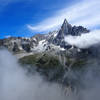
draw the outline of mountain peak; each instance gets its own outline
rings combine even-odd
[[[70,31],[72,27],[68,22],[65,18],[61,28],[65,35],[66,33],[66,35],[71,32],[68,31]]]
[[[67,19],[65,17],[63,24],[68,24]]]
[[[64,19],[64,21],[62,25],[62,28],[69,28],[67,27],[72,26],[68,23],[67,19]]]
[[[70,24],[68,22],[65,18],[64,21],[56,37],[53,41],[54,44],[59,45],[60,45],[60,46],[65,48],[66,46],[66,42],[64,40],[65,37],[69,35],[77,36],[83,34],[84,33],[88,33],[89,31],[89,30],[81,26],[73,26]]]

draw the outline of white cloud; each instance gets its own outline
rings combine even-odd
[[[65,37],[65,41],[70,44],[76,46],[80,48],[87,48],[96,44],[99,44],[100,42],[100,30],[97,30],[93,31],[89,33],[83,34],[80,36],[69,36]]]
[[[10,35],[6,35],[5,38],[10,38],[12,36]]]
[[[55,13],[55,15],[44,20],[36,25],[37,26],[28,25],[28,28],[31,30],[40,32],[50,30],[55,28],[62,24],[62,23],[65,18],[74,25],[85,25],[83,26],[88,27],[90,28],[96,26],[98,26],[100,23],[99,24],[100,20],[100,11],[99,13],[100,5],[99,7],[100,3],[100,0],[83,0],[79,2],[74,5],[73,5],[70,7],[65,8]]]
[[[31,75],[26,75],[26,71],[19,65],[17,60],[12,54],[5,50],[0,50],[0,100],[66,100],[66,97],[61,94],[62,92],[61,87],[60,89],[58,84],[49,83],[44,80],[43,80],[42,76],[41,76],[35,72],[34,73],[33,75],[29,74]]]

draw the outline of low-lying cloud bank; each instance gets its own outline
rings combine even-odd
[[[79,88],[79,92],[75,94],[71,94],[70,92],[70,96],[65,96],[64,92],[63,92],[65,88],[61,89],[58,84],[55,84],[49,83],[43,80],[41,76],[39,74],[35,74],[31,76],[27,76],[26,73],[17,62],[17,60],[12,54],[5,50],[0,50],[0,100],[81,100],[100,100],[100,94],[99,96],[100,90],[100,84],[99,86],[100,80],[97,79],[97,76],[93,76],[92,68],[97,67],[99,65],[94,64],[93,67],[89,69],[88,70],[85,75],[81,80],[79,79],[77,80],[77,84],[79,80],[80,81],[86,86],[84,87]],[[68,73],[66,73],[70,78],[75,77],[77,78],[74,73],[70,72]],[[81,75],[78,72],[79,76]],[[88,64],[87,66],[89,66]]]
[[[92,46],[96,44],[99,44],[100,42],[100,30],[94,30],[96,31],[92,31],[88,33],[83,34],[80,36],[69,36],[65,37],[65,41],[70,44],[80,48],[87,48]]]
[[[0,100],[65,100],[64,96],[62,94],[60,89],[57,84],[50,84],[44,81],[40,75],[36,74],[35,74],[32,76],[27,76],[26,73],[17,62],[17,59],[11,54],[7,51],[5,50],[1,50],[0,53]]]

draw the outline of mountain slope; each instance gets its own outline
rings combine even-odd
[[[98,74],[100,70],[99,64],[100,66],[100,45],[95,45],[89,48],[85,49],[81,49],[73,45],[71,45],[65,42],[65,37],[69,36],[67,35],[78,36],[89,32],[89,30],[81,26],[73,26],[68,23],[66,19],[65,19],[60,29],[56,31],[50,32],[47,34],[38,34],[34,36],[29,38],[17,37],[10,37],[6,39],[0,40],[0,45],[1,49],[3,47],[7,48],[10,52],[14,52],[12,53],[17,56],[19,62],[22,66],[24,68],[28,70],[28,72],[32,73],[33,75],[34,71],[34,70],[38,72],[42,75],[43,75],[46,80],[56,82],[63,86],[65,90],[69,87],[70,90],[73,91],[80,89],[80,87],[83,88],[85,87],[83,82],[84,78],[83,78],[86,73],[86,72],[89,68],[89,72],[93,67],[93,71],[96,75],[96,78],[100,76],[100,73],[98,76]]]

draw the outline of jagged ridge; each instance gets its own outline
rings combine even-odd
[[[6,39],[0,40],[0,46],[3,46],[9,49],[9,50],[15,52],[13,53],[20,52],[32,52],[36,51],[35,52],[39,51],[40,52],[50,50],[54,50],[52,51],[57,50],[57,51],[59,50],[63,50],[71,48],[71,46],[64,41],[65,36],[70,35],[76,35],[74,36],[80,35],[84,33],[88,33],[89,31],[89,30],[81,26],[73,26],[67,22],[67,20],[65,19],[62,25],[60,30],[58,31],[54,31],[47,34],[37,34],[34,36],[29,38],[17,37],[10,37]]]

